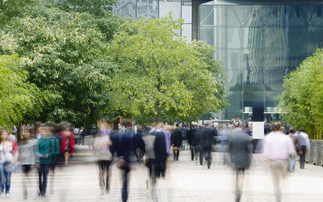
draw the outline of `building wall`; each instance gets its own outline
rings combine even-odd
[[[227,4],[221,5],[210,2],[200,5],[199,10],[199,39],[208,43],[216,47],[215,59],[220,60],[224,63],[225,69],[228,75],[226,82],[226,87],[228,91],[228,100],[231,105],[223,113],[223,119],[228,119],[237,117],[246,119],[246,113],[251,111],[253,101],[264,101],[265,113],[276,112],[277,100],[277,96],[281,94],[283,80],[284,76],[294,69],[307,57],[311,55],[318,48],[322,48],[323,42],[323,28],[322,5],[229,5]],[[275,118],[275,113],[268,114],[271,118]]]
[[[186,37],[186,40],[190,42],[192,39],[192,0],[172,0],[168,1],[158,0],[121,0],[114,5],[114,13],[122,16],[138,18],[146,17],[146,19],[153,18],[160,18],[169,15],[170,12],[172,12],[172,16],[175,20],[180,19],[184,19],[183,31],[175,31],[181,36]]]

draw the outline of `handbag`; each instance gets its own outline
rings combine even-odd
[[[5,161],[3,165],[4,171],[8,173],[10,173],[14,172],[18,169],[18,165],[13,163],[10,162],[12,161]]]
[[[15,164],[8,160],[7,161],[7,157],[5,149],[2,151],[4,152],[5,162],[3,164],[4,171],[8,173],[14,172],[18,170],[18,165],[16,162]]]
[[[8,173],[16,172],[17,171],[19,166],[18,165],[17,163],[10,163],[6,165],[4,165],[4,171]]]
[[[117,164],[117,168],[121,169],[125,169],[129,167],[129,166],[128,162],[125,161],[122,156],[118,158],[117,161],[116,166]]]

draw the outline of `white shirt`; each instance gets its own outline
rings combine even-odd
[[[305,145],[307,149],[310,149],[310,143],[309,139],[308,134],[307,134],[303,132],[299,132],[301,133],[294,134],[298,137],[300,144],[301,145]]]
[[[112,159],[112,155],[109,149],[110,138],[109,135],[105,135],[105,136],[96,137],[95,140],[94,147],[99,150],[98,159],[101,160],[106,160],[111,161]]]
[[[7,161],[12,161],[13,159],[12,150],[13,152],[13,144],[10,140],[8,143],[9,144],[4,145],[3,143],[0,143],[0,163],[3,163]]]
[[[295,153],[295,149],[291,138],[281,132],[270,132],[266,137],[264,147],[264,154],[268,159],[273,160],[281,160],[288,159],[290,155]]]

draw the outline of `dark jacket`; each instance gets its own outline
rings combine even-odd
[[[212,149],[213,141],[213,137],[215,133],[215,130],[211,128],[205,128],[202,133],[201,147],[205,150],[210,150]]]
[[[180,147],[182,143],[182,132],[179,130],[177,130],[171,134],[171,141],[175,148],[176,147]]]
[[[87,132],[87,130],[85,129],[80,133],[81,137],[82,135],[83,137],[88,135]]]
[[[190,145],[194,147],[199,146],[200,141],[201,131],[199,130],[195,130],[194,134],[193,132],[193,136],[192,145]]]
[[[112,153],[116,153],[116,154],[118,158],[122,157],[127,163],[131,163],[130,158],[130,156],[135,149],[139,148],[145,151],[145,147],[142,147],[143,143],[142,136],[139,134],[134,134],[130,131],[126,131],[124,132],[119,132],[114,134],[113,133],[111,137],[112,145]]]
[[[154,144],[154,148],[156,163],[159,164],[165,164],[167,156],[166,148],[165,137],[164,133],[162,132],[156,132],[155,135],[156,136]]]
[[[242,168],[240,169],[249,168],[251,162],[251,158],[252,150],[250,136],[241,130],[234,130],[231,134],[230,133],[231,137],[229,144],[229,149],[231,160],[231,162],[235,165],[233,166],[237,169]]]
[[[187,137],[188,143],[190,146],[194,146],[192,145],[194,140],[194,136],[196,132],[196,129],[192,129],[187,131]]]

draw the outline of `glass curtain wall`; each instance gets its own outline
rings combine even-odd
[[[181,36],[185,36],[187,41],[190,42],[192,39],[192,0],[171,0],[167,1],[161,0],[119,0],[119,2],[114,5],[114,12],[115,14],[127,17],[133,17],[139,19],[146,16],[146,19],[153,18],[168,16],[171,11],[172,15],[175,20],[180,19],[184,19],[183,30],[176,32]]]
[[[277,118],[277,102],[276,97],[281,94],[283,80],[284,76],[294,69],[307,57],[313,54],[317,48],[322,48],[323,42],[323,28],[322,5],[219,5],[213,2],[210,2],[199,6],[199,39],[208,43],[216,47],[215,59],[223,61],[228,77],[226,80],[226,87],[228,91],[228,100],[231,105],[222,113],[222,119],[227,119],[238,118],[247,119],[250,112],[252,112],[252,102],[257,101],[264,102],[265,111],[268,120]]]

